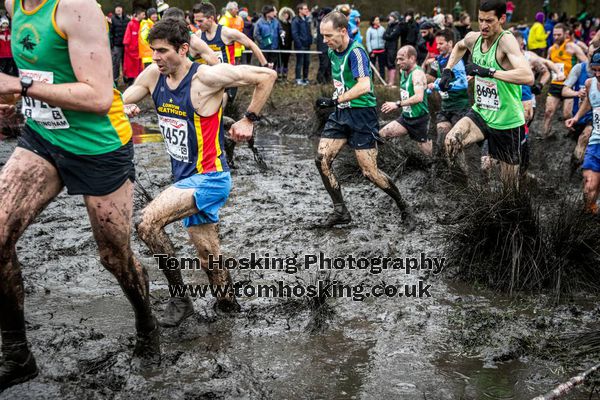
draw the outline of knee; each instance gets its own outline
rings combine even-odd
[[[553,115],[554,111],[555,110],[551,107],[546,107],[545,111],[544,112],[544,116],[546,119],[551,117]]]
[[[129,265],[133,255],[131,248],[126,245],[118,245],[114,243],[100,243],[98,251],[99,251],[100,261],[103,266],[114,274],[119,276],[119,271],[125,266]]]
[[[315,157],[315,163],[318,169],[321,171],[323,170],[326,162],[326,158],[325,154],[321,153],[317,153],[317,154]]]
[[[375,174],[371,171],[366,169],[362,169],[362,173],[365,178],[372,182],[375,182]]]

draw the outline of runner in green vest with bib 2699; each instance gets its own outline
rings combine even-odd
[[[317,156],[315,161],[325,187],[333,201],[334,212],[318,225],[325,227],[351,223],[351,216],[345,204],[339,184],[331,168],[333,161],[346,143],[354,150],[359,165],[364,175],[390,196],[399,207],[402,221],[406,223],[409,230],[414,228],[414,221],[408,206],[404,201],[393,180],[377,167],[377,143],[380,139],[375,94],[374,96],[369,58],[364,48],[359,44],[348,37],[348,21],[345,15],[340,12],[334,11],[324,17],[320,26],[324,42],[329,48],[328,55],[331,61],[334,90],[332,98],[319,98],[316,103],[317,107],[325,109],[335,107],[335,111],[330,115],[322,133]]]
[[[475,77],[474,97],[475,103],[467,115],[456,124],[447,135],[445,145],[447,155],[451,160],[468,145],[488,139],[490,156],[500,161],[501,179],[505,185],[516,185],[519,174],[519,166],[527,157],[528,152],[520,85],[534,85],[534,76],[529,64],[520,49],[517,41],[511,33],[502,29],[502,25],[506,20],[506,3],[502,0],[481,0],[478,15],[480,32],[472,32],[456,44],[441,77],[439,85],[441,90],[447,90],[453,77],[451,70],[463,56],[467,50],[471,50],[473,63],[468,65],[466,69],[468,75]]]

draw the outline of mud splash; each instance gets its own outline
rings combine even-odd
[[[360,270],[334,271],[335,279],[345,284],[416,284],[420,279],[431,285],[431,298],[328,299],[319,308],[304,299],[241,298],[242,313],[226,317],[214,314],[211,297],[195,299],[196,314],[179,328],[162,331],[164,361],[159,370],[139,376],[128,367],[133,346],[133,313],[115,281],[99,263],[82,199],[61,194],[37,219],[17,245],[26,287],[26,313],[28,334],[42,374],[33,381],[9,389],[0,395],[0,399],[114,399],[161,398],[184,399],[266,398],[529,399],[599,360],[594,355],[573,357],[568,351],[551,346],[560,335],[592,328],[600,313],[595,303],[598,298],[582,294],[556,305],[551,296],[509,298],[485,289],[456,283],[446,274],[438,276],[394,270],[373,274]],[[393,201],[358,175],[341,182],[354,222],[347,228],[325,230],[311,229],[314,222],[331,209],[313,162],[315,140],[300,134],[279,134],[278,130],[301,132],[302,126],[294,130],[277,124],[277,116],[272,126],[260,127],[256,144],[270,168],[260,173],[247,146],[238,146],[233,192],[221,215],[222,250],[227,257],[244,258],[252,253],[285,256],[323,253],[330,257],[405,257],[424,252],[431,256],[444,256],[437,218],[453,210],[457,205],[444,187],[435,192],[427,183],[427,174],[417,169],[407,169],[396,179],[404,197],[416,207],[420,223],[415,233],[404,234]],[[162,144],[150,141],[136,145],[136,162],[139,184],[153,197],[170,183],[169,163]],[[533,173],[545,177],[540,186],[549,188],[553,179],[560,177],[562,192],[577,193],[580,181],[565,178],[564,167],[569,161],[564,148],[572,143],[562,138],[554,142],[537,143],[534,154],[549,154]],[[291,285],[312,283],[324,275],[313,268],[290,274],[280,271],[233,271],[234,280],[258,285],[282,280]],[[150,272],[153,307],[160,313],[168,297],[167,285],[152,257],[136,237],[133,249]],[[181,257],[195,254],[181,225],[175,223],[167,229]],[[187,283],[208,283],[203,272],[187,272],[184,277]],[[0,162],[7,160],[15,142],[0,143]],[[588,398],[589,390],[581,389],[572,399]],[[409,140],[399,140],[393,146],[413,147]],[[138,196],[136,214],[145,201]],[[475,164],[477,149],[469,154]],[[141,120],[142,125],[151,126],[153,122]]]

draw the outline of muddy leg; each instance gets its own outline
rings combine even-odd
[[[484,135],[474,122],[469,117],[464,117],[457,122],[457,124],[447,133],[445,140],[445,152],[449,165],[458,164],[458,166],[464,175],[465,178],[468,178],[468,170],[465,160],[464,149],[471,144],[484,140]]]
[[[171,186],[164,191],[142,211],[142,219],[136,228],[139,237],[148,247],[153,254],[166,254],[170,257],[175,256],[175,250],[170,238],[164,229],[166,225],[198,212],[194,197],[195,189],[181,189]],[[189,297],[178,298],[172,297],[160,321],[161,326],[174,327],[179,325],[186,318],[193,314],[193,304]],[[164,268],[163,272],[168,282],[171,287],[184,285],[181,270]]]
[[[583,174],[584,176],[583,188],[584,200],[584,207],[585,211],[590,213],[597,214],[598,212],[597,200],[600,193],[600,173],[589,170],[584,170]]]
[[[231,277],[228,270],[215,261],[219,259],[220,251],[220,243],[218,233],[218,224],[204,224],[188,227],[188,233],[190,238],[196,249],[201,260],[201,264],[207,275],[211,285],[218,286],[223,290],[221,295],[217,295],[217,300],[216,307],[225,312],[239,311],[240,307],[235,298],[232,278]],[[213,264],[209,266],[209,255],[212,255]]]
[[[346,207],[342,194],[341,188],[332,170],[332,164],[342,147],[347,143],[346,139],[321,139],[319,143],[318,153],[315,162],[324,185],[332,200],[334,207],[334,212],[333,216],[338,216],[336,223],[346,223],[350,222],[350,215]],[[327,221],[323,225],[336,225]]]
[[[15,247],[17,241],[24,231],[33,220],[60,191],[63,185],[54,167],[44,159],[27,150],[18,147],[13,153],[0,173],[0,328],[2,336],[2,345],[3,361],[0,367],[0,392],[13,385],[31,379],[37,375],[37,366],[28,348],[25,330],[24,309],[24,293],[21,269],[17,259]]]
[[[130,244],[133,197],[133,183],[128,180],[117,191],[105,196],[84,196],[92,229],[93,235],[97,243],[101,262],[104,267],[115,276],[121,287],[134,309],[135,315],[135,324],[138,334],[148,334],[156,329],[156,323],[151,310],[149,300],[149,282],[146,270],[133,255]],[[158,347],[155,351],[159,352]]]
[[[544,114],[543,128],[543,132],[541,136],[542,139],[546,139],[552,136],[551,129],[551,121],[554,114],[560,102],[560,99],[552,96],[548,96],[546,100],[546,106]]]

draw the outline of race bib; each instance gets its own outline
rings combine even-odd
[[[335,99],[339,98],[344,92],[345,94],[345,89],[344,84],[340,81],[334,79],[333,81],[334,85],[334,92],[332,98]],[[350,102],[346,102],[342,103],[338,103],[338,108],[346,108],[350,107]]]
[[[496,111],[500,109],[501,103],[498,93],[497,83],[493,80],[484,79],[477,76],[475,78],[475,101],[478,107],[484,109]]]
[[[167,151],[173,159],[182,162],[189,162],[188,133],[188,126],[186,120],[158,115],[159,120],[158,120],[160,129],[164,139],[164,141]]]
[[[596,132],[600,132],[600,107],[597,107],[593,109],[593,130]]]
[[[24,96],[22,104],[22,112],[25,117],[33,120],[43,127],[50,130],[59,129],[67,129],[70,127],[69,123],[65,117],[63,112],[60,108],[51,106],[48,104],[39,100]],[[53,82],[53,72],[46,71],[24,70],[19,70],[20,77],[27,76],[31,77],[34,81],[52,84]]]
[[[400,93],[402,102],[403,102],[409,99],[410,96],[409,95],[408,91],[401,89]],[[408,106],[403,106],[402,108],[404,113],[406,113],[411,114],[412,110],[412,108],[409,104]]]
[[[431,65],[431,69],[434,71],[439,71],[439,64],[437,60],[433,60],[435,61],[432,61],[430,65]]]
[[[560,74],[564,76],[564,63],[555,63],[556,68],[557,68],[560,73]],[[558,75],[558,74],[553,71],[551,74],[552,76],[552,80],[554,81],[557,79]]]

